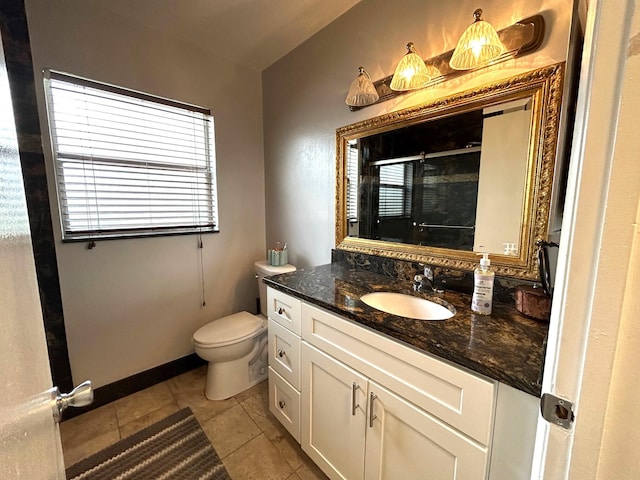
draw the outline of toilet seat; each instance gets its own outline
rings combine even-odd
[[[204,347],[219,347],[232,344],[250,338],[265,327],[265,323],[264,318],[244,311],[217,319],[205,325],[196,331],[193,336],[194,343]]]

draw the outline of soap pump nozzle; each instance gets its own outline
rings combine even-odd
[[[490,265],[490,260],[488,256],[489,254],[485,252],[486,253],[481,253],[477,254],[480,255],[484,258],[480,259],[480,266],[484,269],[488,269]]]

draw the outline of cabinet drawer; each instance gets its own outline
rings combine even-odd
[[[292,332],[299,336],[301,333],[301,301],[295,298],[274,289],[268,287],[267,292],[267,300],[268,304],[267,309],[268,313],[268,317],[288,329]]]
[[[269,365],[282,377],[290,383],[295,389],[300,390],[300,337],[294,334],[290,331],[269,318],[268,325]]]
[[[347,364],[372,379],[387,386],[409,401],[485,445],[490,443],[495,401],[495,382],[476,375],[388,338],[369,329],[313,306],[303,303],[302,308],[303,323],[302,339]]]
[[[269,366],[269,408],[271,412],[289,432],[299,444],[300,442],[300,393],[281,377]]]

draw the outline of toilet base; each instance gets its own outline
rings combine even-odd
[[[264,333],[256,348],[248,355],[242,358],[236,360],[225,362],[210,362],[208,366],[205,390],[205,395],[208,400],[224,400],[233,396],[261,382],[267,378],[268,374],[268,358],[267,337]]]
[[[210,400],[225,400],[259,383],[267,378],[268,374],[266,366],[263,374],[250,379],[246,363],[245,364],[244,372],[241,370],[229,368],[228,363],[222,364],[209,364],[206,381],[205,394],[206,398]]]

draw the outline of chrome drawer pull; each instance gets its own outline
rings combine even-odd
[[[282,400],[281,399],[278,403],[278,405],[282,410],[286,405],[286,403]]]
[[[372,392],[370,393],[369,402],[369,427],[372,428],[373,426],[373,422],[377,417],[377,416],[373,414],[373,408],[374,400],[378,397]]]
[[[277,353],[280,358],[284,357],[286,355],[285,351],[284,351],[280,349],[278,349]]]

